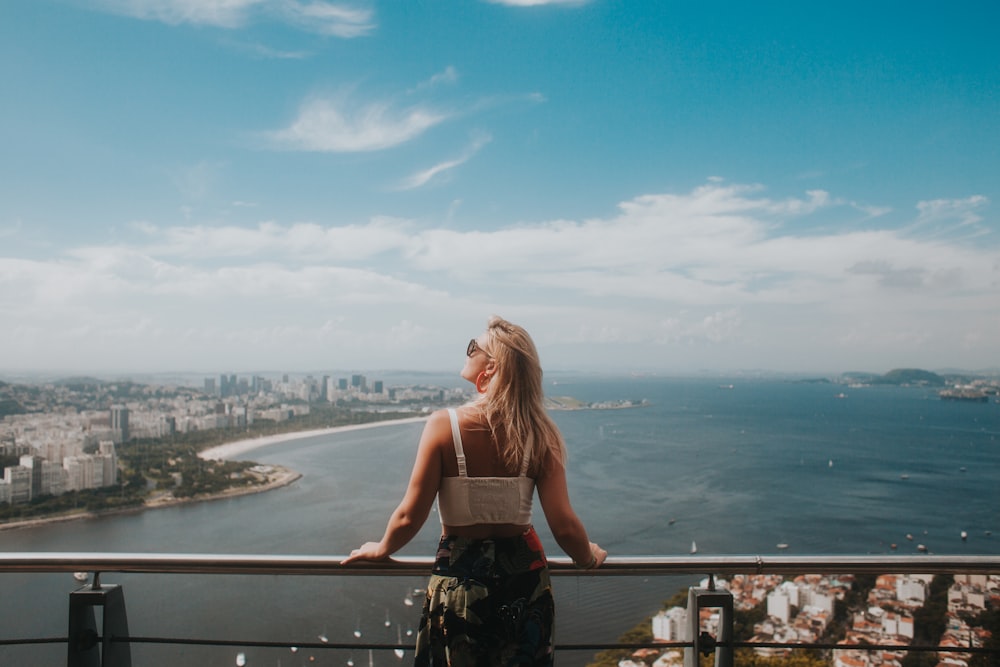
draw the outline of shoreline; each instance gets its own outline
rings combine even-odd
[[[177,498],[168,492],[145,500],[141,505],[97,511],[81,511],[0,523],[0,532],[10,530],[36,527],[49,524],[137,513],[145,511],[187,504],[220,500],[265,492],[290,485],[302,477],[300,472],[278,465],[267,463],[266,482],[247,486],[232,486],[218,493],[184,498]],[[427,416],[395,419],[301,431],[293,431],[286,433],[241,440],[223,444],[199,452],[198,456],[205,460],[229,460],[246,453],[267,446],[300,439],[393,425],[421,422],[426,420]]]
[[[260,448],[289,441],[312,437],[320,436],[393,425],[398,425],[426,421],[427,416],[419,416],[331,427],[301,431],[294,431],[286,433],[240,440],[212,447],[198,453],[199,457],[206,460],[231,460],[235,457]]]

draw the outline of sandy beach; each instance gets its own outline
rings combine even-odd
[[[204,450],[199,453],[200,457],[207,460],[233,460],[249,452],[266,446],[299,439],[393,425],[422,422],[426,420],[426,416],[388,420],[318,429],[285,433],[231,442]]]

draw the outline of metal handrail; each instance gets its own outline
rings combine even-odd
[[[73,571],[220,575],[233,574],[403,576],[424,576],[433,567],[433,558],[403,556],[380,562],[356,562],[346,565],[340,563],[347,556],[152,553],[73,552],[0,552],[0,573],[36,573]],[[835,555],[813,556],[730,555],[722,556],[610,556],[600,569],[578,570],[567,557],[548,558],[553,575],[594,576],[630,576],[700,574],[864,574],[909,573],[934,574],[1000,573],[1000,555]]]
[[[342,566],[344,556],[85,552],[0,552],[0,574],[70,572],[85,571],[95,573],[92,585],[78,592],[93,590],[97,595],[118,586],[101,586],[99,574],[108,572],[152,574],[426,576],[433,566],[433,559],[407,556],[376,562],[356,562]],[[759,574],[989,574],[1000,573],[1000,555],[890,555],[766,556],[762,555],[694,556],[618,556],[609,558],[600,569],[578,570],[567,557],[548,559],[553,576],[615,576]],[[292,647],[291,643],[259,640],[129,636],[121,607],[123,635],[110,632],[105,624],[106,637],[92,635],[95,642],[104,642],[105,664],[131,667],[128,644],[180,644],[222,646]],[[699,637],[669,645],[686,649],[685,665],[696,665],[698,652],[716,651],[716,667],[732,667],[732,649],[743,646],[761,647],[765,644],[732,641],[731,630],[717,639]],[[71,648],[67,665],[92,664],[76,646],[81,636],[79,627],[74,632],[72,603],[69,637],[0,640],[0,645],[65,643]],[[299,648],[332,649],[407,649],[408,644],[295,643]],[[964,647],[892,646],[869,645],[862,648],[991,654],[997,649]],[[661,641],[650,644],[599,643],[556,645],[558,649],[586,650],[666,647]],[[775,648],[836,648],[832,645],[771,643]],[[712,584],[708,589],[690,589],[715,596]]]

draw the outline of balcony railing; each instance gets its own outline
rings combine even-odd
[[[67,636],[22,638],[0,637],[0,646],[65,643],[68,667],[130,667],[132,644],[177,644],[246,647],[381,650],[412,649],[412,644],[273,641],[238,639],[130,636],[121,586],[101,582],[101,576],[110,573],[209,575],[350,576],[426,576],[433,563],[428,558],[401,557],[388,562],[340,564],[344,556],[205,554],[91,553],[14,552],[0,554],[0,574],[79,572],[93,573],[93,582],[70,594]],[[1000,574],[1000,556],[879,555],[875,556],[780,556],[736,555],[726,556],[656,557],[652,556],[612,557],[599,570],[576,570],[567,558],[550,558],[553,576],[593,577],[673,575],[794,574]],[[718,636],[708,636],[698,630],[698,614],[691,614],[687,641],[646,644],[598,643],[557,644],[557,650],[595,650],[684,647],[686,667],[696,667],[698,654],[715,652],[716,667],[732,667],[734,647],[831,649],[846,647],[823,644],[750,643],[733,641],[733,606],[731,594],[712,585],[689,589],[688,610],[708,607],[721,609]],[[968,647],[953,648],[866,644],[849,648],[974,653],[991,653],[996,660],[996,650]]]

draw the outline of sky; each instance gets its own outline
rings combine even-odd
[[[624,373],[730,373],[757,369],[792,373],[885,372],[896,367],[984,369],[1000,367],[1000,145],[1000,4],[994,2],[684,2],[669,0],[4,0],[0,5],[0,372],[132,373],[399,369],[458,372],[468,342],[495,313],[528,328],[546,370]]]

